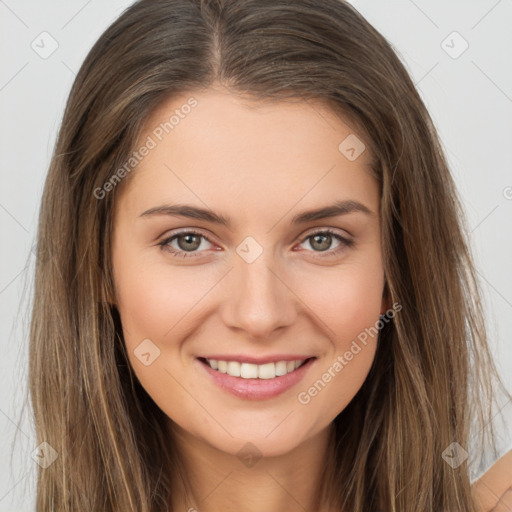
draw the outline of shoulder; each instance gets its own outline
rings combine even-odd
[[[507,512],[512,511],[512,449],[502,457],[485,473],[474,483],[472,487],[475,498],[480,507],[480,512]]]

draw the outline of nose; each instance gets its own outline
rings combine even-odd
[[[222,310],[223,321],[229,328],[244,331],[250,339],[257,340],[271,338],[274,332],[295,322],[300,304],[292,288],[291,283],[287,283],[286,275],[272,260],[270,251],[265,251],[254,261],[249,263],[240,258],[236,260],[235,267],[229,274],[225,290],[226,296]]]

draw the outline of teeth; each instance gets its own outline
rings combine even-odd
[[[240,376],[243,378],[258,378],[258,365],[254,364],[246,363],[242,363],[241,365],[241,369]]]
[[[270,362],[272,363],[267,363],[262,365],[258,365],[258,377],[261,379],[270,379],[275,378],[276,374],[276,367],[275,363]]]
[[[241,363],[234,361],[226,361],[211,359],[205,359],[211,368],[222,373],[226,373],[232,376],[248,379],[258,378],[261,379],[272,379],[276,377],[285,375],[293,371],[300,366],[306,360],[284,361],[273,362],[259,365],[248,363]]]
[[[275,364],[275,375],[278,376],[286,375],[288,373],[287,368],[287,362],[285,361],[280,361],[276,363]]]

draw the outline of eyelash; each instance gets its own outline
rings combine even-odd
[[[344,237],[330,229],[326,228],[309,234],[301,240],[300,244],[313,237],[319,234],[329,234],[338,240],[340,244],[336,249],[323,251],[312,251],[318,253],[318,255],[314,257],[327,257],[334,256],[345,249],[353,246],[354,241],[345,237]],[[173,257],[183,258],[190,257],[196,257],[197,251],[189,252],[181,250],[170,249],[169,246],[170,242],[182,235],[195,235],[203,238],[210,243],[213,243],[202,233],[192,230],[188,230],[186,231],[178,232],[158,243],[161,249],[167,252]]]

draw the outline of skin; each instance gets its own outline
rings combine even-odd
[[[133,369],[144,388],[166,415],[192,486],[190,497],[178,486],[170,506],[177,510],[226,511],[322,511],[315,500],[328,450],[328,437],[334,418],[344,409],[363,384],[375,355],[376,337],[368,336],[367,343],[308,404],[299,403],[298,396],[318,380],[367,328],[373,327],[391,305],[383,298],[384,276],[380,243],[379,188],[369,169],[370,155],[368,149],[351,162],[337,147],[353,130],[319,102],[281,102],[273,104],[248,101],[218,86],[173,97],[153,112],[140,136],[141,145],[157,126],[194,96],[199,104],[145,156],[118,197],[115,210],[112,253],[117,307],[121,316],[126,346]],[[277,397],[256,401],[233,396],[215,385],[196,358],[216,353],[253,355],[298,354],[317,357],[301,382]],[[161,214],[140,216],[144,211],[161,205],[183,203],[209,209],[232,219],[231,228],[203,220]],[[297,213],[329,205],[340,200],[359,201],[372,213],[357,211],[293,226],[290,221]],[[191,257],[174,257],[157,244],[177,233],[191,228],[205,236]],[[323,252],[310,235],[328,228],[355,242],[348,247],[334,237]],[[250,235],[264,251],[250,264],[237,253],[237,248]],[[145,338],[161,353],[146,367],[134,352]],[[236,453],[250,441],[261,458],[249,468]],[[188,252],[183,236],[167,243],[178,252]]]
[[[480,512],[512,512],[512,449],[497,461],[473,486],[473,493],[478,504]]]

